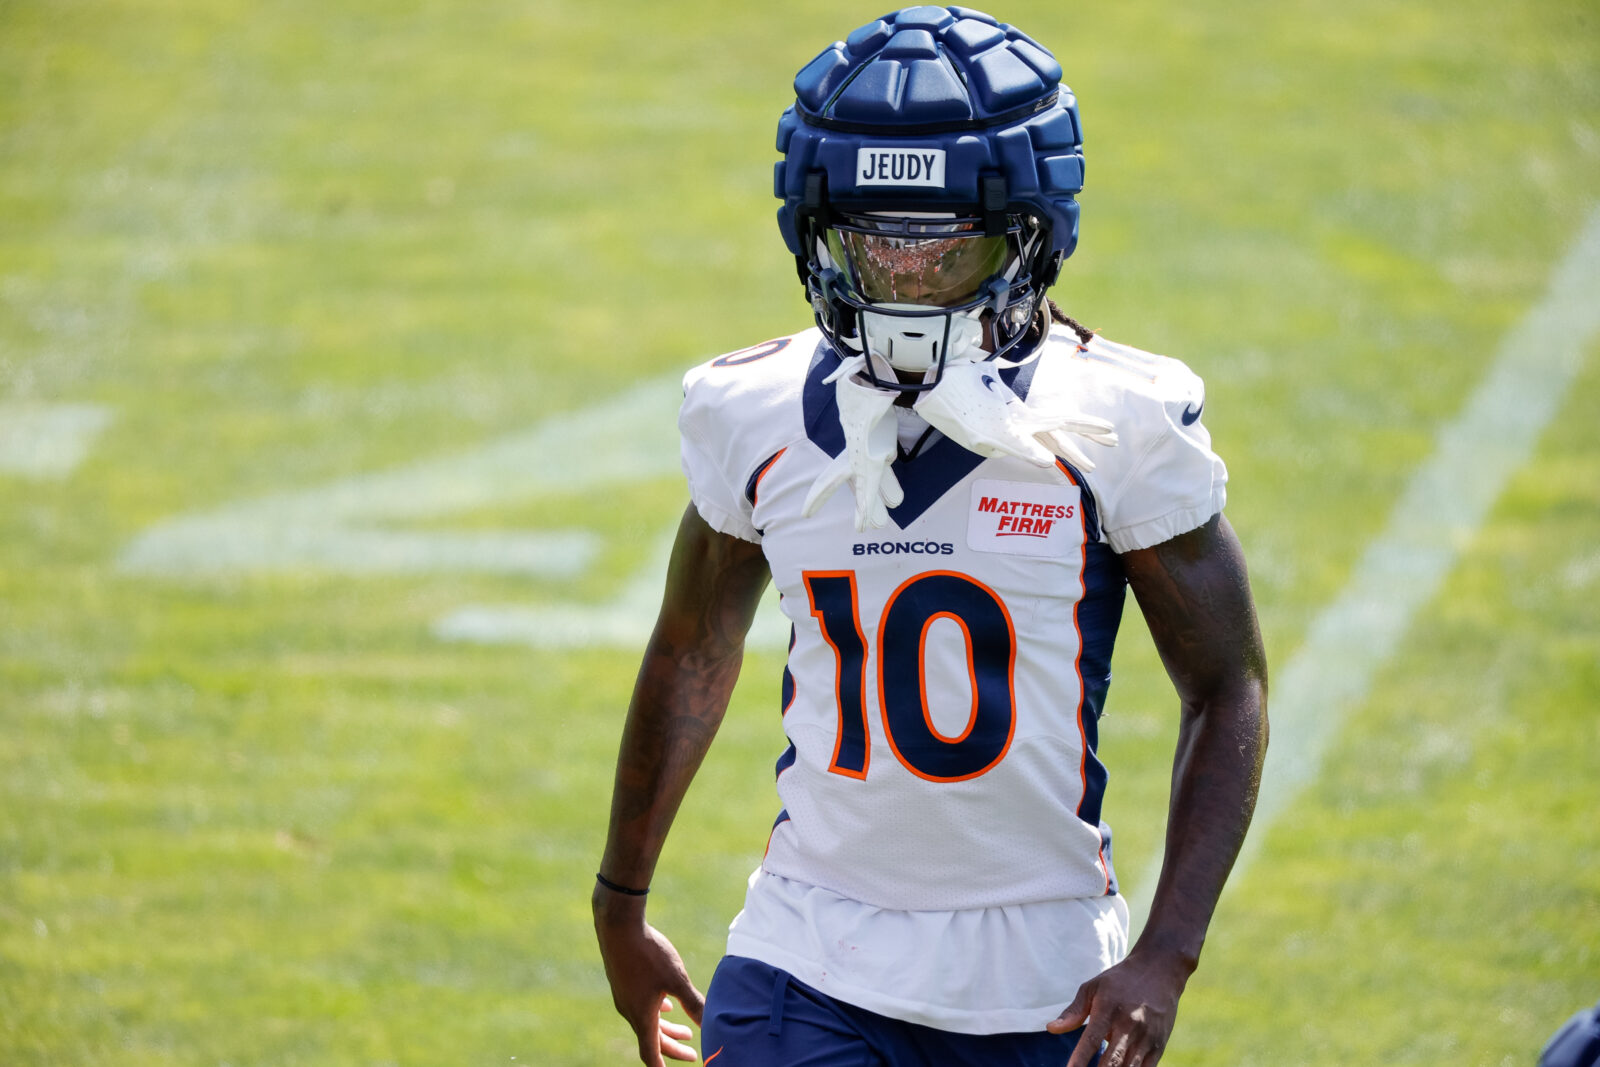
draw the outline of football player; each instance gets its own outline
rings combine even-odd
[[[679,428],[691,502],[681,521],[658,623],[646,651],[624,730],[607,841],[592,901],[613,1002],[636,1032],[642,1062],[694,1058],[689,1028],[662,1016],[674,997],[699,1024],[706,1061],[733,1065],[994,1064],[1149,1067],[1159,1060],[1219,895],[1251,817],[1266,740],[1266,667],[1240,546],[1223,514],[1226,474],[1202,422],[1203,384],[1184,364],[1103,339],[1071,321],[1044,296],[1076,244],[1083,161],[1078,108],[1051,53],[1018,30],[968,8],[920,6],[865,24],[801,69],[778,131],[779,224],[813,310],[813,328],[712,360],[687,374]],[[705,1000],[644,910],[652,872],[677,808],[722,719],[759,595],[774,580],[793,631],[780,694],[785,747],[775,763],[780,810]],[[1143,934],[1132,946],[1101,809],[1108,775],[1096,752],[1113,644],[1130,586],[1178,693],[1181,719],[1163,868]]]

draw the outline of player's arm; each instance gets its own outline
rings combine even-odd
[[[1202,527],[1153,547],[1122,556],[1128,578],[1181,703],[1181,723],[1174,765],[1164,861],[1148,919],[1126,960],[1084,985],[1073,1003],[1049,1028],[1063,1033],[1087,1022],[1085,1034],[1068,1067],[1083,1067],[1104,1039],[1109,1045],[1101,1067],[1154,1067],[1173,1028],[1178,998],[1195,967],[1221,890],[1240,848],[1254,807],[1267,740],[1265,658],[1240,545],[1228,521],[1218,514]]]
[[[662,607],[645,652],[626,719],[616,771],[608,837],[599,873],[620,887],[647,888],[676,811],[719,726],[741,665],[744,639],[770,573],[759,546],[712,530],[690,505],[682,518],[672,554]],[[608,889],[597,880],[592,900],[595,927],[615,1006],[637,1033],[641,1062],[660,1067],[663,1054],[675,1059],[694,1059],[694,1051],[680,1042],[690,1036],[688,1028],[659,1019],[666,995],[676,996],[697,1024],[704,1003],[671,943],[645,921],[645,898]]]

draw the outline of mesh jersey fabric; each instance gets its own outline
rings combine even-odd
[[[767,961],[844,1000],[896,1018],[981,1034],[1018,1028],[1017,1010],[1038,1027],[1063,1008],[1078,986],[1125,951],[1125,910],[1119,940],[1101,929],[1121,903],[1084,910],[1081,901],[1115,897],[1109,828],[1099,818],[1107,775],[1094,752],[1125,584],[1117,554],[1158,543],[1200,525],[1224,506],[1226,474],[1200,418],[1202,382],[1178,361],[1061,330],[1052,330],[1038,359],[1007,373],[1013,389],[1046,402],[1054,394],[1117,425],[1116,448],[1086,442],[1094,472],[978,457],[941,438],[895,466],[906,495],[887,528],[857,534],[849,494],[839,493],[808,520],[800,505],[817,474],[842,445],[824,377],[838,361],[813,329],[704,364],[687,374],[680,422],[684,468],[696,509],[714,529],[762,544],[794,633],[784,681],[783,731],[789,743],[777,762],[780,810],[763,861],[730,936],[730,951]],[[917,942],[935,955],[895,974],[877,967],[910,926],[885,917],[922,914]],[[1056,943],[1065,933],[1085,947],[1076,962],[1040,960],[1031,946]],[[826,947],[842,941],[869,947],[839,957]]]

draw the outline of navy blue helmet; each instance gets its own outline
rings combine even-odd
[[[1083,184],[1082,136],[1076,105],[1053,54],[1020,31],[974,9],[919,5],[875,19],[822,51],[795,78],[796,101],[779,120],[775,182],[780,230],[796,260],[819,326],[841,352],[867,353],[867,374],[881,386],[913,390],[932,388],[947,360],[996,358],[1019,343],[1078,238],[1077,195]]]

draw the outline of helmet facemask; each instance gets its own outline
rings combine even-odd
[[[948,364],[999,358],[1023,340],[1038,304],[1042,236],[1039,224],[1029,216],[1007,215],[1002,227],[986,227],[983,217],[921,212],[849,214],[837,211],[810,227],[811,257],[805,272],[818,324],[837,347],[866,355],[866,374],[877,388],[919,393],[934,388]]]

